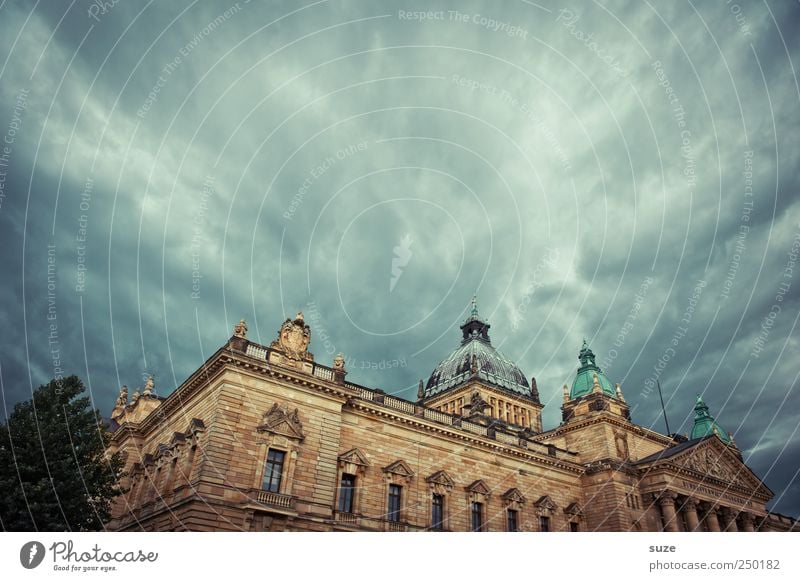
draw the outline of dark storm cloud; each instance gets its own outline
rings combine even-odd
[[[695,395],[701,392],[722,425],[734,433],[747,461],[776,493],[775,510],[800,513],[797,479],[797,370],[798,276],[791,255],[800,235],[797,165],[796,5],[663,4],[445,4],[357,2],[265,5],[242,1],[230,4],[118,2],[101,13],[89,3],[3,6],[1,30],[0,136],[16,131],[6,165],[0,210],[3,388],[7,407],[53,376],[55,361],[48,315],[55,308],[57,363],[89,380],[98,406],[107,412],[120,384],[141,385],[145,373],[156,372],[158,393],[167,394],[224,342],[234,321],[246,317],[253,338],[268,344],[282,319],[302,309],[313,324],[312,352],[324,363],[340,350],[348,356],[351,380],[413,397],[417,384],[457,344],[470,297],[476,293],[496,344],[538,381],[548,428],[558,424],[562,384],[572,382],[580,340],[586,335],[613,381],[620,381],[639,423],[664,430],[651,383],[661,381],[672,430],[689,431]],[[48,295],[48,244],[55,244],[54,302]],[[436,11],[423,22],[414,13]]]

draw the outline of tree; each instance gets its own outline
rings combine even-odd
[[[109,518],[112,499],[122,492],[118,484],[122,471],[122,461],[119,454],[107,455],[106,450],[110,436],[97,410],[91,408],[89,397],[78,397],[85,389],[79,377],[71,376],[42,386],[34,391],[32,400],[17,403],[6,424],[0,424],[0,526],[7,531],[79,531],[102,530]]]

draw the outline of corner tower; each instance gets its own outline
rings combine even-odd
[[[622,417],[626,420],[630,420],[630,412],[619,384],[614,385],[597,365],[595,359],[595,355],[584,338],[583,344],[578,356],[580,365],[570,390],[565,384],[563,390],[562,421],[565,423],[577,418],[600,412],[608,412]]]
[[[462,338],[460,345],[446,358],[437,365],[419,394],[421,403],[447,413],[456,414],[485,425],[504,424],[511,428],[526,429],[537,433],[542,431],[541,416],[542,407],[534,378],[530,384],[519,367],[491,345],[489,334],[490,324],[479,315],[476,300],[473,296],[470,314],[461,326]]]

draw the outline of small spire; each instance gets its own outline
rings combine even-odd
[[[599,382],[599,378],[596,372],[595,374],[594,372],[593,377],[592,393],[602,393],[602,388]]]
[[[617,399],[624,403],[625,403],[625,399],[622,392],[621,387],[619,383],[615,383],[615,387]]]
[[[471,316],[477,318],[479,317],[477,305],[477,300],[476,295],[473,295],[473,297],[471,303]]]
[[[418,386],[418,390],[417,397],[418,395],[418,400],[422,400],[424,397],[424,386],[422,378],[421,380],[420,378]]]
[[[152,375],[149,375],[144,385],[143,395],[148,397],[151,396],[154,389],[154,379]]]
[[[568,386],[564,383],[563,390],[563,402],[566,403],[569,401],[569,390]]]
[[[531,378],[531,398],[537,403],[541,402],[536,379],[533,375]]]

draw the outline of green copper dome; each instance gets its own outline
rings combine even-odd
[[[707,404],[703,401],[702,396],[698,394],[696,403],[694,407],[695,415],[694,424],[691,434],[691,439],[702,438],[716,433],[719,438],[726,444],[730,444],[731,440],[729,434],[716,421],[710,414]]]
[[[571,399],[584,396],[593,392],[594,376],[596,375],[601,388],[604,394],[617,398],[615,387],[602,371],[595,363],[595,356],[584,339],[582,348],[578,357],[581,363],[571,389],[570,394]]]

